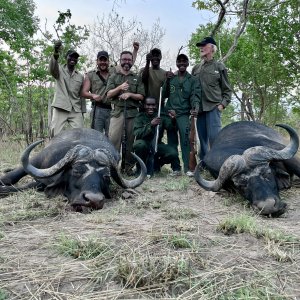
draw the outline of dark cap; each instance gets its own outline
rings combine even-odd
[[[204,46],[205,46],[205,45],[210,43],[211,44],[216,45],[216,44],[215,40],[211,37],[205,37],[204,39],[196,44],[197,47]]]
[[[104,51],[99,51],[97,55],[97,58],[105,57],[105,58],[109,59],[109,57],[108,52]]]
[[[176,59],[177,62],[180,58],[186,59],[185,60],[189,61],[189,60],[188,56],[182,53],[178,55]]]
[[[78,59],[79,55],[80,56],[77,51],[73,49],[69,49],[66,54],[66,58],[70,55],[71,56],[72,55],[76,55]]]
[[[161,50],[157,48],[153,48],[150,52],[152,55],[156,53],[156,54],[161,55]]]

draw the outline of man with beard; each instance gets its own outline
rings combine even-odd
[[[178,71],[175,76],[165,82],[163,89],[163,96],[168,98],[165,108],[169,115],[176,123],[178,129],[182,154],[182,159],[184,166],[184,171],[187,176],[193,176],[193,172],[189,168],[189,160],[190,146],[189,142],[190,120],[189,121],[190,115],[197,116],[199,110],[201,91],[201,89],[197,79],[190,74],[186,70],[189,65],[189,58],[184,54],[178,54],[176,61]]]
[[[75,50],[71,49],[67,51],[66,56],[67,63],[63,66],[58,64],[59,53],[62,45],[61,40],[54,43],[54,53],[50,59],[49,68],[50,74],[55,78],[56,82],[54,100],[52,104],[52,118],[50,126],[50,136],[52,137],[57,134],[63,129],[65,124],[68,123],[73,128],[79,128],[83,127],[83,114],[86,110],[85,100],[81,96],[81,91],[83,83],[83,75],[79,73],[74,69],[78,61],[79,54]]]
[[[208,150],[221,128],[221,113],[230,102],[232,93],[225,65],[221,62],[214,59],[214,56],[217,50],[216,41],[211,37],[205,37],[202,41],[197,43],[196,46],[199,47],[201,59],[202,59],[201,63],[194,66],[191,73],[199,80],[202,88],[201,103],[202,108],[197,119],[197,128],[201,147],[200,152],[200,159],[204,168],[204,166],[202,161]]]
[[[109,139],[118,151],[120,150],[124,129],[125,129],[127,139],[126,143],[125,172],[130,176],[132,172],[133,163],[131,155],[133,142],[134,142],[133,127],[133,122],[135,117],[138,113],[138,108],[140,107],[145,95],[144,85],[138,76],[130,70],[133,63],[133,54],[129,51],[123,51],[120,56],[121,70],[116,70],[116,72],[109,77],[106,90],[107,98],[112,104],[111,120],[110,122]]]
[[[166,71],[160,67],[160,63],[162,58],[161,50],[157,48],[153,48],[146,56],[146,63],[145,67],[140,70],[140,74],[143,82],[145,86],[146,97],[152,97],[158,101],[160,98],[160,88],[164,83],[167,78],[171,78],[174,74],[170,71]],[[171,175],[176,176],[181,174],[181,169],[178,151],[178,136],[176,126],[168,126],[167,133],[168,145],[172,146],[176,151],[177,155],[171,163],[172,172]],[[164,109],[164,99],[162,99],[162,111],[161,116],[166,117],[167,115]],[[149,66],[151,61],[151,67]]]
[[[105,93],[107,84],[107,81],[110,74],[109,67],[109,54],[105,51],[100,51],[97,55],[97,69],[90,71],[85,75],[81,96],[92,101],[92,106],[93,108],[91,113],[92,121],[91,128],[95,129],[103,133],[108,136],[109,127],[111,110],[111,104],[107,101]]]
[[[136,154],[143,160],[147,167],[147,173],[149,177],[153,175],[152,172],[159,172],[161,167],[165,164],[170,164],[174,159],[178,158],[176,149],[172,147],[161,142],[162,135],[164,129],[168,129],[168,127],[173,125],[169,122],[166,122],[166,118],[161,118],[157,116],[156,109],[157,108],[156,101],[153,97],[148,97],[145,99],[144,110],[137,115],[134,121],[134,125],[133,129],[134,135],[136,139],[133,145],[133,149]],[[160,126],[157,149],[157,153],[154,153],[154,149],[156,129],[158,125]],[[150,163],[150,156],[152,156],[152,160]],[[151,166],[150,164],[154,164]]]

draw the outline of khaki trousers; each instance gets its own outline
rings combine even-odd
[[[63,130],[64,126],[68,124],[73,128],[82,128],[84,127],[84,123],[83,116],[82,112],[75,112],[72,108],[72,111],[70,112],[57,108],[53,107],[52,114],[52,118],[50,126],[50,136],[52,137],[56,135]]]
[[[109,131],[109,139],[116,149],[120,152],[121,147],[121,143],[123,139],[124,117],[124,113],[122,112],[119,117],[111,117]],[[125,158],[126,162],[126,165],[130,168],[133,166],[134,162],[131,154],[133,147],[134,138],[133,131],[134,118],[126,118],[126,134],[127,138],[126,147],[126,154]]]

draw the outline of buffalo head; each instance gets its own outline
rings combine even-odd
[[[29,174],[38,181],[46,185],[45,192],[47,196],[54,196],[60,194],[65,195],[75,210],[81,211],[83,207],[88,207],[94,209],[100,209],[103,207],[105,198],[110,198],[109,186],[111,176],[117,184],[124,188],[134,188],[140,185],[146,177],[146,167],[142,160],[137,155],[133,154],[141,166],[141,173],[137,178],[130,180],[123,178],[120,174],[118,168],[118,160],[111,154],[109,150],[104,149],[91,149],[90,147],[82,145],[76,145],[65,154],[64,157],[49,168],[41,169],[35,167],[29,161],[29,156],[34,147],[35,147],[43,141],[37,141],[26,148],[22,155],[21,159],[25,172]]]
[[[299,145],[299,137],[294,129],[287,125],[280,124],[276,125],[286,129],[290,136],[290,143],[281,150],[272,149],[265,146],[258,146],[249,148],[241,155],[232,155],[225,160],[220,169],[218,177],[212,181],[205,180],[200,174],[200,165],[197,166],[195,172],[195,178],[198,184],[205,189],[211,191],[217,191],[224,187],[232,186],[236,190],[249,201],[253,208],[263,215],[267,215],[278,216],[282,214],[286,211],[286,204],[280,201],[278,184],[276,176],[276,170],[270,166],[270,162],[280,162],[292,158],[297,152]]]

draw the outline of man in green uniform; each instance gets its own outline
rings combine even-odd
[[[189,168],[189,160],[190,146],[189,141],[190,123],[189,119],[191,115],[197,116],[199,110],[201,90],[198,80],[191,75],[186,70],[189,65],[189,58],[184,54],[179,54],[176,60],[178,71],[176,75],[165,82],[163,89],[163,96],[168,98],[165,108],[168,112],[171,118],[175,120],[179,132],[181,149],[182,153],[182,158],[184,166],[184,172],[189,176],[193,176],[193,174]]]
[[[157,108],[156,101],[153,97],[147,97],[145,100],[144,111],[140,112],[136,117],[134,121],[134,134],[136,139],[133,145],[133,149],[136,154],[143,160],[147,167],[147,172],[149,176],[152,176],[153,171],[160,171],[160,168],[165,164],[170,164],[174,159],[178,158],[176,149],[173,147],[165,144],[161,142],[162,135],[164,129],[168,129],[170,125],[173,126],[170,122],[166,122],[166,119],[157,116],[156,109]],[[158,152],[154,153],[154,148],[156,135],[157,133],[156,131],[159,124],[159,134],[157,147],[157,151]]]
[[[123,51],[120,56],[120,63],[122,69],[111,75],[108,80],[106,92],[108,100],[111,102],[112,106],[111,119],[110,123],[109,138],[112,143],[119,152],[120,150],[124,129],[127,137],[126,146],[126,164],[125,169],[126,173],[130,174],[132,170],[133,164],[132,158],[130,152],[132,152],[132,146],[134,141],[133,126],[134,117],[138,114],[138,107],[140,107],[145,95],[144,85],[140,80],[139,76],[130,71],[133,63],[133,57],[131,51]]]
[[[92,101],[92,107],[93,107],[91,115],[92,117],[92,121],[91,128],[95,129],[103,133],[108,136],[109,127],[111,110],[111,104],[107,101],[105,93],[107,84],[107,81],[110,74],[109,69],[109,57],[107,51],[100,51],[97,55],[97,69],[87,72],[85,76],[82,91],[81,96]]]
[[[191,73],[197,78],[201,85],[202,91],[201,97],[202,99],[201,104],[202,108],[197,119],[197,127],[201,146],[200,157],[202,161],[208,150],[209,146],[211,146],[218,133],[221,129],[221,113],[226,106],[230,103],[232,92],[229,82],[226,68],[223,63],[214,59],[214,56],[217,50],[216,41],[211,37],[207,37],[195,45],[200,48],[200,55],[202,60],[200,64],[194,66]]]
[[[57,41],[54,45],[54,53],[50,59],[49,68],[50,74],[55,78],[56,82],[54,99],[52,105],[52,118],[50,126],[50,136],[52,137],[57,134],[63,129],[65,124],[68,123],[73,128],[79,128],[83,127],[83,115],[86,111],[86,105],[85,100],[81,96],[81,91],[83,83],[83,75],[79,73],[74,69],[78,61],[79,54],[75,50],[71,49],[67,51],[66,58],[67,61],[65,65],[59,65],[58,63],[59,53],[62,45],[61,41]]]
[[[157,102],[160,98],[160,89],[165,81],[167,77],[173,76],[173,73],[170,71],[166,71],[160,67],[160,63],[162,58],[161,50],[157,48],[153,48],[146,56],[146,63],[145,67],[140,70],[140,74],[143,82],[145,86],[146,97],[153,97]],[[173,171],[170,175],[180,175],[181,171],[179,156],[178,151],[178,137],[176,127],[172,126],[167,129],[167,134],[168,144],[174,148],[177,152],[177,155],[171,163],[171,167]],[[162,106],[161,115],[166,116],[164,108],[164,99],[162,99]],[[151,67],[149,66],[151,61]]]

